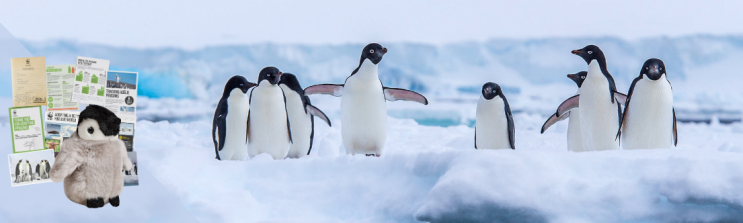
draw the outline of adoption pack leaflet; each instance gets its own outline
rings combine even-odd
[[[42,123],[41,110],[41,106],[33,106],[29,107],[15,107],[9,108],[9,117],[13,146],[13,152],[17,153],[41,150],[45,149],[44,142],[44,131]]]
[[[52,65],[46,66],[47,92],[48,97],[47,100],[47,110],[51,111],[66,110],[77,110],[79,105],[77,102],[71,102],[75,78],[75,64],[69,64],[67,65]]]
[[[79,111],[47,111],[45,115],[45,149],[54,149],[54,156],[56,157],[64,141],[71,137],[76,130],[80,113]]]
[[[13,107],[38,106],[47,105],[47,91],[46,84],[45,61],[45,57],[27,57],[23,58],[11,58],[11,70],[13,97]]]
[[[136,72],[112,71],[108,71],[105,92],[105,107],[112,111],[124,122],[129,122],[133,123],[136,122],[137,87],[138,73]]]
[[[107,79],[106,75],[110,62],[109,60],[98,59],[85,57],[77,57],[75,81],[72,98],[73,102],[89,104],[95,104],[104,106],[105,102],[105,83]]]

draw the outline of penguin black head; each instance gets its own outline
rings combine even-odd
[[[583,82],[587,76],[587,72],[586,71],[582,71],[574,74],[568,74],[567,77],[574,81],[578,86],[579,88],[581,87]]]
[[[589,64],[594,59],[599,61],[600,62],[605,62],[605,58],[603,53],[600,49],[600,48],[594,45],[588,45],[581,49],[579,49],[571,51],[571,53],[577,55],[581,57]]]
[[[229,95],[233,89],[237,88],[241,89],[243,93],[247,93],[248,90],[252,87],[256,86],[256,84],[252,83],[251,83],[244,77],[239,75],[235,75],[229,79],[225,85],[224,91],[222,96],[223,98],[229,96]]]
[[[376,43],[371,43],[364,47],[364,48],[361,55],[360,64],[361,62],[362,64],[365,59],[369,59],[372,63],[376,65],[377,64],[382,60],[383,55],[387,53],[387,48],[382,47],[380,44]]]
[[[279,81],[282,74],[277,68],[269,66],[262,69],[259,74],[258,79],[258,84],[260,84],[262,80],[267,80],[272,85],[277,85]]]
[[[283,75],[281,75],[281,79],[279,83],[285,85],[289,88],[298,93],[300,96],[303,95],[303,89],[297,79],[296,76],[290,73],[283,73]]]
[[[114,137],[119,134],[121,119],[119,118],[112,112],[106,108],[98,105],[91,104],[80,113],[77,129],[77,133],[79,137],[85,140],[103,140],[107,137]]]
[[[655,58],[651,58],[646,61],[643,66],[640,73],[642,75],[646,75],[649,79],[653,80],[657,80],[662,77],[662,75],[666,73],[665,67],[663,61],[659,59]]]
[[[494,98],[496,96],[503,96],[503,94],[501,88],[498,84],[492,82],[488,82],[483,85],[482,90],[482,95],[485,99],[490,100]]]

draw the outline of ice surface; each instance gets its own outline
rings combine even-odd
[[[347,155],[341,150],[340,119],[333,118],[334,128],[318,125],[315,136],[316,146],[308,157],[275,161],[258,156],[252,160],[238,161],[216,161],[210,136],[211,124],[206,121],[179,123],[140,121],[137,144],[141,161],[166,188],[176,193],[186,208],[202,222],[253,222],[269,220],[276,222],[412,222],[423,221],[442,222],[627,222],[743,220],[743,169],[741,147],[743,143],[743,125],[680,124],[679,129],[679,147],[670,149],[573,153],[566,150],[566,122],[558,123],[541,136],[538,132],[544,118],[538,115],[516,114],[515,118],[518,150],[483,151],[473,149],[473,129],[465,126],[439,127],[418,125],[414,120],[390,118],[389,134],[385,155],[379,158]]]

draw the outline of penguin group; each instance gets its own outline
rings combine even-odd
[[[260,71],[257,83],[251,83],[241,76],[234,76],[227,81],[213,118],[212,135],[217,160],[243,160],[248,156],[252,158],[260,154],[268,154],[274,159],[299,158],[310,154],[313,144],[315,122],[313,117],[318,117],[328,125],[332,126],[327,116],[319,109],[312,105],[308,95],[323,94],[341,97],[341,133],[347,153],[378,157],[383,154],[387,127],[386,101],[404,100],[427,104],[427,99],[421,94],[404,89],[383,86],[378,74],[378,65],[388,50],[379,44],[371,43],[363,48],[358,66],[351,73],[344,84],[327,84],[315,85],[302,89],[297,77],[290,73],[282,73],[277,67],[266,67]]]
[[[14,183],[31,182],[35,180],[42,180],[49,179],[49,173],[51,166],[47,160],[41,160],[35,167],[35,172],[33,168],[32,170],[32,165],[29,160],[24,160],[22,159],[18,161],[15,170],[15,178]]]
[[[309,155],[312,147],[314,134],[314,117],[318,117],[324,121],[330,126],[330,121],[323,112],[311,104],[294,74],[283,73],[276,67],[266,67],[259,72],[257,84],[249,82],[244,76],[234,76],[227,81],[222,97],[218,104],[214,115],[212,133],[216,156],[217,160],[244,160],[247,155],[251,158],[263,153],[269,154],[273,159],[296,158]]]
[[[257,83],[251,83],[242,76],[234,76],[228,80],[214,114],[212,136],[217,160],[240,160],[266,153],[274,159],[299,158],[310,154],[313,145],[315,117],[319,118],[331,127],[331,122],[321,110],[311,104],[308,95],[323,94],[341,98],[341,133],[344,148],[348,154],[380,157],[383,153],[387,135],[387,122],[386,101],[413,101],[427,106],[428,100],[423,95],[409,90],[384,86],[379,78],[378,67],[388,49],[377,43],[372,43],[364,46],[357,66],[342,84],[317,84],[303,89],[295,75],[281,72],[277,67],[265,67],[259,73]],[[616,150],[620,148],[620,137],[625,149],[667,148],[677,144],[676,122],[671,85],[666,76],[665,66],[660,59],[652,58],[647,60],[626,95],[618,91],[612,75],[608,72],[606,58],[600,48],[593,44],[570,52],[582,58],[587,65],[587,71],[566,75],[579,86],[577,92],[558,106],[557,110],[544,124],[541,129],[542,134],[555,123],[569,118],[568,133],[568,150],[577,152],[586,151]],[[475,149],[515,149],[515,126],[510,107],[502,88],[497,83],[487,82],[482,87],[482,92],[477,104],[474,143]]]
[[[541,130],[542,133],[555,123],[566,118],[570,119],[568,127],[568,150],[577,152],[586,151],[617,150],[621,147],[626,150],[668,148],[676,146],[678,141],[675,111],[673,104],[673,97],[671,84],[667,77],[665,66],[662,60],[655,58],[648,59],[642,66],[638,75],[633,81],[626,95],[617,91],[613,78],[607,68],[606,58],[600,48],[594,45],[589,45],[581,49],[571,51],[571,53],[580,56],[588,65],[588,70],[568,75],[579,87],[578,92],[558,106],[557,111],[546,121]]]

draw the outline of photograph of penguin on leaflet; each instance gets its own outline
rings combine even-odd
[[[35,184],[52,182],[50,178],[49,173],[54,162],[54,154],[52,150],[43,150],[39,151],[15,154],[9,154],[8,157],[10,174],[11,186],[15,187]]]
[[[127,155],[130,160],[132,164],[132,168],[129,170],[124,170],[124,186],[138,186],[138,171],[137,156],[136,152],[127,152]]]

